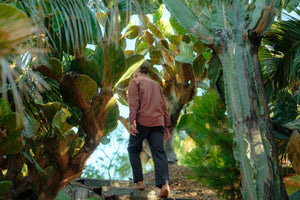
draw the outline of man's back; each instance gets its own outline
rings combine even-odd
[[[164,119],[164,112],[166,111],[166,107],[164,98],[162,90],[160,86],[154,81],[144,74],[142,74],[130,81],[129,86],[128,95],[130,111],[131,114],[136,116],[136,121],[141,124],[145,126],[165,126]],[[131,117],[135,116],[129,116],[131,121]]]

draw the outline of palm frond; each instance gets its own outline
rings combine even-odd
[[[266,38],[264,40],[264,44],[270,45],[270,49],[273,55],[270,61],[275,63],[272,74],[273,80],[275,84],[275,88],[279,89],[284,87],[289,86],[293,88],[298,88],[299,83],[300,71],[299,56],[300,58],[300,20],[290,16],[290,18],[286,21],[281,21],[277,22],[271,27],[270,31],[266,34]]]
[[[58,36],[60,40],[56,48],[69,47],[71,48],[67,48],[68,53],[76,53],[76,50],[81,50],[79,49],[85,48],[86,43],[98,43],[101,39],[102,35],[100,26],[98,24],[97,18],[85,0],[72,1],[68,0],[55,0],[45,1],[30,0],[26,1],[22,1],[19,3],[19,7],[26,12],[27,16],[32,20],[32,23],[40,27],[41,32],[37,35],[40,37],[46,35],[50,41],[54,41],[57,39],[53,38],[52,34],[43,34],[49,32],[48,28],[51,26],[56,31]],[[44,24],[46,18],[50,18],[50,24]],[[70,51],[74,49],[74,52]]]

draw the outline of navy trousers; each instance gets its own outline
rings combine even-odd
[[[136,136],[130,135],[129,142],[127,150],[128,150],[130,162],[132,167],[133,177],[134,184],[135,183],[143,180],[142,166],[140,156],[142,150],[143,140],[147,139],[149,144],[154,164],[155,172],[155,185],[160,188],[168,181],[169,184],[169,177],[168,162],[166,154],[164,150],[164,143],[163,139],[164,133],[164,129],[162,126],[150,127],[143,126],[137,123],[137,129],[139,133],[136,134]]]

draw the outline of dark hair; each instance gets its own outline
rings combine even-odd
[[[140,67],[140,72],[144,74],[148,74],[150,70],[150,64],[146,61],[144,61]]]

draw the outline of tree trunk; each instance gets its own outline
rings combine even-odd
[[[229,37],[230,33],[224,33],[221,37],[221,44],[220,48],[217,52],[222,64],[224,72],[225,92],[228,113],[229,117],[233,124],[233,128],[235,133],[235,139],[236,147],[234,150],[234,154],[241,170],[243,187],[243,197],[246,199],[281,199],[283,195],[279,187],[280,177],[277,170],[278,167],[276,162],[272,157],[272,138],[267,137],[270,127],[266,126],[264,119],[260,112],[265,108],[258,96],[261,92],[257,87],[258,81],[254,71],[255,66],[252,59],[254,52],[249,41],[242,37],[237,38],[235,35],[235,41]],[[238,35],[243,33],[235,33]]]
[[[104,134],[105,127],[104,120],[109,113],[106,108],[114,94],[110,91],[111,92],[101,92],[100,95],[95,95],[91,107],[83,110],[83,114],[81,120],[80,125],[86,134],[85,143],[77,154],[72,157],[66,157],[69,159],[59,159],[57,162],[57,167],[51,174],[46,185],[37,192],[38,200],[54,200],[60,190],[66,185],[77,178],[79,178],[85,166],[85,164],[90,155],[94,152]],[[101,107],[103,109],[99,109],[97,113],[95,113],[97,107]],[[65,153],[68,154],[68,152]]]
[[[170,131],[170,138],[166,143],[165,141],[164,148],[168,159],[168,163],[172,165],[177,165],[178,159],[173,147],[174,141],[176,134],[176,128],[172,128]]]
[[[282,200],[287,199],[288,199],[288,195],[284,184],[282,174],[279,165],[277,150],[275,143],[274,136],[272,133],[272,125],[270,117],[270,114],[267,102],[265,90],[263,82],[263,79],[259,61],[258,54],[258,49],[260,45],[261,41],[261,36],[260,36],[254,31],[252,31],[249,35],[249,40],[251,44],[250,50],[250,54],[252,58],[254,65],[255,80],[257,85],[258,94],[259,100],[261,103],[263,107],[263,112],[262,117],[264,122],[263,126],[266,131],[266,136],[268,140],[272,146],[272,156],[276,165],[277,165],[276,169],[276,173],[278,174],[280,182],[280,186],[281,198]]]

